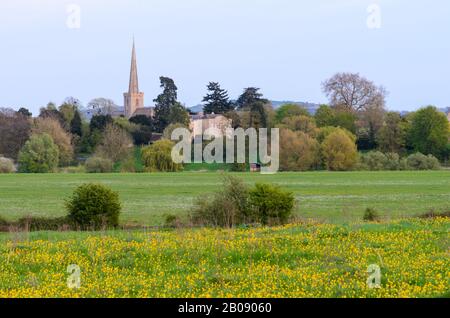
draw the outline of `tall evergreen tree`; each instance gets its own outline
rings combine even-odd
[[[268,103],[268,100],[263,98],[263,94],[259,93],[260,88],[250,87],[245,89],[242,95],[240,96],[236,102],[237,108],[240,109],[246,108],[255,103],[260,102],[264,103]]]
[[[74,116],[70,124],[70,132],[74,135],[82,136],[82,122],[80,114],[78,110],[75,107]]]
[[[177,104],[177,88],[173,80],[167,77],[160,77],[161,87],[164,91],[153,101],[156,103],[155,108],[155,129],[159,132],[163,132],[164,130],[170,123],[171,107]]]
[[[209,114],[213,113],[218,114],[223,114],[228,112],[234,109],[234,108],[228,97],[228,92],[220,87],[220,84],[216,82],[211,82],[207,85],[208,93],[204,98],[203,101],[205,104],[203,109],[204,113]]]

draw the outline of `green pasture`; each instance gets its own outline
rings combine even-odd
[[[222,174],[218,172],[184,172],[178,173],[132,174],[21,174],[0,175],[0,216],[9,220],[14,220],[27,215],[51,217],[65,215],[64,201],[76,187],[85,182],[103,183],[118,191],[123,205],[122,223],[153,226],[163,224],[165,215],[172,214],[187,217],[195,197],[220,190]],[[264,182],[274,183],[294,193],[298,201],[295,213],[299,217],[316,219],[336,223],[360,220],[366,207],[376,208],[386,220],[419,215],[431,209],[444,210],[450,209],[450,171],[429,171],[424,172],[334,172],[281,173],[273,175],[267,175],[243,173],[233,173],[233,175],[243,178],[247,183]]]

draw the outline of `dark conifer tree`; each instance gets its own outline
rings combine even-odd
[[[204,97],[203,101],[205,104],[203,109],[204,113],[209,114],[213,113],[218,114],[223,114],[228,112],[234,109],[234,108],[228,97],[228,92],[220,87],[220,84],[216,82],[210,82],[207,87],[209,93]]]

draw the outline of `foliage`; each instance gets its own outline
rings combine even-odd
[[[178,102],[177,102],[171,106],[168,118],[168,122],[169,126],[171,124],[180,123],[186,126],[189,126],[190,122],[189,112],[187,110],[183,105]]]
[[[72,144],[72,137],[61,125],[59,121],[51,117],[35,118],[32,129],[32,133],[36,135],[44,134],[48,134],[52,138],[53,142],[57,145],[59,152],[59,165],[63,166],[67,166],[71,164],[73,160],[74,156],[74,148]]]
[[[258,221],[264,225],[285,223],[291,215],[295,204],[295,199],[293,193],[284,191],[277,187],[270,184],[263,184],[257,183],[254,188],[249,191],[249,202],[253,210],[253,214],[257,221]]]
[[[224,177],[223,184],[221,190],[210,196],[203,195],[198,197],[194,203],[191,213],[191,217],[194,224],[207,226],[222,227],[227,227],[229,228],[252,221],[250,210],[248,203],[248,187],[244,184],[242,180],[232,177]]]
[[[14,163],[15,162],[11,159],[0,156],[0,174],[4,173],[14,173],[16,170]]]
[[[172,141],[163,139],[158,141],[151,145],[143,148],[142,153],[142,157],[143,163],[147,171],[152,172],[174,172],[179,171],[183,168],[181,164],[174,163],[171,155],[174,144]]]
[[[59,151],[57,145],[54,143],[52,138],[47,134],[40,135],[32,135],[29,141],[26,142],[19,154],[19,172],[26,173],[46,173],[54,171],[57,168],[59,160]]]
[[[203,99],[204,105],[203,110],[205,114],[209,114],[213,113],[218,114],[223,114],[233,110],[234,107],[229,99],[227,91],[221,88],[219,83],[215,82],[210,82],[207,87],[208,93]]]
[[[371,208],[367,208],[365,211],[363,218],[364,221],[368,222],[372,222],[379,221],[380,217],[378,213],[375,209]]]
[[[96,156],[111,159],[115,163],[128,158],[131,154],[133,147],[133,141],[130,135],[123,129],[115,125],[110,124],[106,127],[102,137],[102,139],[96,150]]]
[[[179,128],[182,128],[187,129],[187,126],[183,124],[179,123],[170,124],[165,130],[164,128],[163,137],[164,139],[171,140],[171,138],[173,131]]]
[[[78,109],[75,109],[74,116],[70,124],[70,132],[74,135],[81,137],[83,132],[82,131],[82,121],[80,113]]]
[[[302,132],[314,138],[317,134],[318,130],[315,123],[314,119],[308,116],[300,115],[296,116],[294,116],[286,118],[283,120],[281,125],[278,125],[282,128],[286,128],[297,132]]]
[[[154,125],[157,132],[162,132],[171,122],[171,108],[177,103],[177,88],[174,82],[171,78],[165,77],[160,77],[160,86],[164,91],[154,100],[155,104],[155,115],[154,119],[155,121]]]
[[[320,105],[320,106],[317,110],[314,116],[317,126],[320,127],[332,126],[333,124],[334,116],[334,112],[332,108],[327,105]]]
[[[129,119],[130,122],[139,125],[146,126],[152,128],[153,126],[153,122],[152,118],[145,115],[136,115]]]
[[[354,142],[348,135],[345,131],[339,129],[327,136],[322,144],[322,153],[324,160],[325,167],[329,170],[336,171],[341,171],[352,170],[355,166],[357,162],[357,150],[356,146]]]
[[[68,218],[77,226],[84,230],[91,229],[98,229],[112,227],[117,227],[119,224],[119,215],[121,211],[121,206],[118,193],[113,191],[104,185],[90,183],[92,184],[84,184],[78,187],[67,201],[66,206],[68,213]]]
[[[281,123],[284,119],[296,116],[307,116],[309,117],[310,115],[307,109],[297,104],[284,104],[276,110],[276,114],[275,119],[277,123]]]
[[[29,138],[31,129],[30,121],[28,117],[18,113],[11,109],[0,108],[0,152],[3,156],[17,160],[20,150],[24,145]]]
[[[432,155],[427,156],[418,152],[407,157],[407,165],[408,169],[415,170],[439,170],[441,167],[438,159]]]
[[[306,171],[318,167],[320,164],[320,145],[316,140],[303,132],[296,132],[286,129],[282,129],[280,132],[280,168],[285,171]]]
[[[109,173],[113,171],[113,162],[109,159],[94,156],[89,158],[88,158],[85,164],[85,166],[86,172],[91,173]]]
[[[411,128],[409,134],[409,139],[414,150],[426,154],[431,154],[439,158],[442,158],[449,141],[449,122],[445,115],[432,106],[421,109],[412,116]]]
[[[380,129],[377,135],[377,143],[381,151],[386,152],[391,152],[401,154],[405,152],[407,131],[408,126],[406,120],[403,119],[399,113],[395,112],[388,112],[385,117],[385,121],[384,125]]]
[[[103,98],[95,98],[88,103],[87,107],[93,111],[91,112],[95,115],[100,115],[109,116],[113,115],[114,112],[117,111],[118,107],[111,99]]]
[[[358,74],[350,73],[337,73],[331,78],[327,80],[323,83],[323,90],[329,99],[332,107],[352,112],[355,111],[363,111],[375,106],[375,105],[384,107],[386,91],[383,87],[378,87],[372,82],[363,77]]]
[[[263,98],[263,94],[259,92],[261,88],[250,87],[249,88],[245,88],[244,91],[239,97],[236,102],[236,105],[239,110],[250,107],[250,105],[257,103],[261,103],[264,104],[268,103],[268,100]]]
[[[90,125],[90,129],[91,133],[97,130],[98,131],[103,132],[107,126],[114,123],[113,118],[109,115],[95,115],[91,118]]]
[[[352,112],[340,109],[332,108],[327,105],[321,105],[317,111],[314,117],[316,123],[318,127],[325,127],[329,126],[338,127],[348,130],[354,134],[357,130],[356,123],[357,119],[358,119],[356,114]]]

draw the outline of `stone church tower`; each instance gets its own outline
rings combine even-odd
[[[133,42],[132,54],[131,65],[130,78],[129,85],[129,89],[127,93],[124,93],[124,110],[126,118],[131,118],[135,114],[136,110],[140,108],[144,108],[144,93],[139,91],[138,77],[136,55],[134,39]]]

